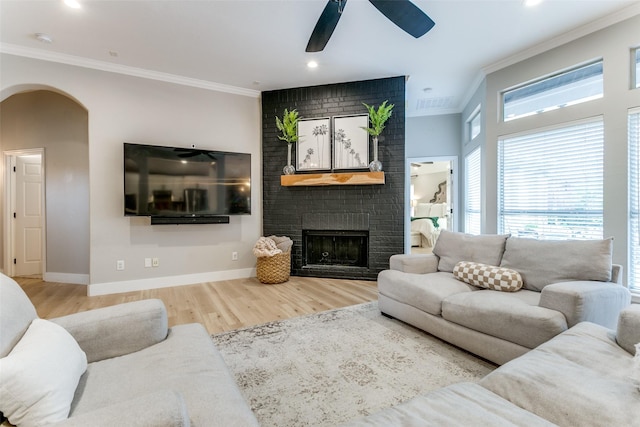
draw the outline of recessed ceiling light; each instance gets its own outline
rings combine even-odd
[[[310,68],[316,68],[318,67],[318,63],[317,62],[312,60],[307,63],[307,67]]]
[[[80,3],[76,0],[64,0],[65,5],[66,5],[71,8],[76,9],[82,8],[81,7]]]
[[[532,7],[537,5],[541,3],[543,1],[541,0],[524,0],[524,5],[528,7]]]
[[[53,42],[53,38],[47,34],[43,33],[35,33],[35,37],[38,41],[49,44]]]

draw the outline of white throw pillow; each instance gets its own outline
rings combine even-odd
[[[8,355],[0,360],[0,410],[12,424],[23,426],[41,426],[64,420],[68,417],[72,401],[80,378],[87,368],[87,357],[73,337],[62,327],[52,322],[41,319],[34,319],[24,335]]]
[[[446,204],[442,203],[438,203],[440,204],[433,204],[430,209],[430,213],[429,216],[432,217],[438,217],[436,218],[444,217],[446,212]]]

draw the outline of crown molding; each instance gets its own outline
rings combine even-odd
[[[458,108],[460,113],[462,113],[470,101],[485,79],[486,75],[482,69],[476,75],[473,81],[469,86],[463,97],[461,102]]]
[[[64,54],[26,47],[5,43],[0,43],[0,52],[7,54],[80,67],[120,74],[198,88],[208,90],[233,94],[255,98],[259,98],[261,93],[260,91],[191,78],[133,67]]]
[[[640,2],[639,2],[611,14],[571,30],[561,35],[541,43],[533,46],[514,55],[489,65],[482,68],[482,71],[485,76],[494,72],[530,58],[537,55],[573,41],[590,34],[640,14]]]

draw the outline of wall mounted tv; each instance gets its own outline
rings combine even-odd
[[[129,216],[150,216],[152,224],[215,223],[229,223],[229,215],[251,214],[251,155],[244,153],[233,153],[192,148],[156,146],[128,143],[124,143],[124,215]]]

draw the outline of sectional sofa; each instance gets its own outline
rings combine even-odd
[[[458,383],[417,397],[409,401],[348,423],[342,427],[378,427],[401,426],[405,427],[452,426],[601,426],[640,426],[640,332],[640,305],[633,305],[622,311],[617,331],[589,322],[581,322],[536,348],[496,369],[478,383]]]
[[[526,353],[580,322],[587,321],[615,329],[620,311],[630,304],[630,292],[622,283],[621,267],[612,263],[612,239],[582,241],[545,241],[499,235],[472,235],[442,230],[431,255],[393,255],[390,260],[390,269],[381,272],[378,277],[379,306],[382,313],[408,323],[497,364],[503,364]]]
[[[143,300],[74,314],[49,321],[39,318],[30,300],[15,281],[0,273],[0,410],[14,424],[28,426],[108,426],[125,425],[131,427],[161,426],[165,427],[210,426],[238,427],[259,426],[257,421],[204,327],[199,324],[187,324],[168,328],[166,309],[161,300]]]

